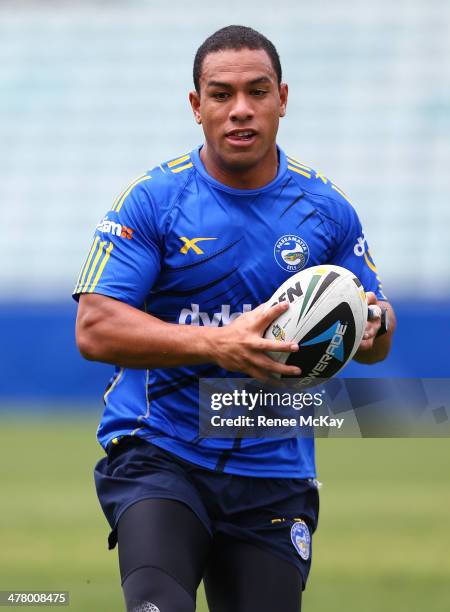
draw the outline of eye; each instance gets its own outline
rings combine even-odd
[[[211,94],[211,96],[215,99],[221,101],[223,101],[229,98],[230,94],[227,92],[216,92]]]
[[[250,91],[251,95],[258,97],[261,97],[268,93],[267,90],[257,89]]]

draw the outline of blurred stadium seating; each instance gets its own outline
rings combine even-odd
[[[450,376],[442,339],[450,337],[450,156],[450,39],[448,32],[450,5],[447,0],[356,1],[283,2],[251,1],[245,3],[229,0],[225,10],[200,0],[193,6],[180,0],[169,3],[133,0],[121,2],[2,2],[0,9],[0,194],[3,233],[0,243],[0,326],[3,376],[0,385],[0,400],[37,398],[41,400],[92,399],[107,380],[111,367],[82,363],[72,342],[75,307],[69,297],[95,226],[118,191],[134,177],[163,160],[185,152],[201,140],[201,133],[193,121],[187,103],[193,56],[198,45],[212,31],[231,22],[245,23],[261,30],[277,44],[290,91],[289,111],[281,126],[279,142],[287,150],[327,174],[350,195],[360,213],[387,292],[398,308],[400,323],[393,357],[376,369],[377,375]],[[366,374],[366,369],[351,365],[351,375]]]

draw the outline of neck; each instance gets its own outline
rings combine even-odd
[[[221,159],[217,157],[214,151],[205,143],[200,152],[200,158],[203,163],[208,174],[221,183],[232,188],[239,189],[246,189],[250,190],[262,188],[269,183],[276,177],[278,169],[278,154],[276,146],[269,150],[265,157],[252,166],[229,165],[225,164]]]

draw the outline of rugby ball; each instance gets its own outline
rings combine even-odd
[[[292,276],[280,286],[267,303],[267,308],[283,301],[288,301],[291,307],[276,319],[265,332],[265,338],[299,343],[299,351],[292,353],[272,352],[268,353],[275,361],[298,366],[302,371],[298,385],[305,386],[313,384],[315,380],[330,378],[339,372],[355,354],[361,342],[367,321],[368,309],[366,295],[361,283],[354,273],[342,267],[331,265],[322,265],[308,268]]]

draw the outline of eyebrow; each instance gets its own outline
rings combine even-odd
[[[207,87],[213,87],[232,88],[232,85],[229,83],[213,80],[209,80],[207,84]],[[273,82],[272,81],[269,77],[265,76],[261,76],[254,79],[248,82],[248,85],[255,85],[261,83],[265,83],[270,84]]]

